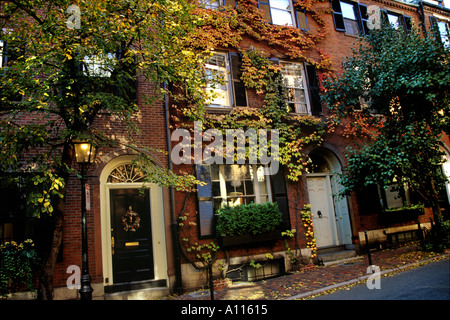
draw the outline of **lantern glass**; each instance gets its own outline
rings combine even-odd
[[[95,148],[91,143],[87,142],[76,142],[74,143],[76,162],[79,164],[89,164],[93,163],[95,156]]]

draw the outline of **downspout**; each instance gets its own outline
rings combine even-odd
[[[426,38],[427,34],[427,32],[425,22],[425,17],[423,4],[423,0],[419,0],[418,5],[419,5],[418,8],[419,14],[421,21],[421,23],[423,34]]]
[[[175,267],[175,283],[174,287],[177,294],[181,294],[183,292],[182,281],[181,264],[179,244],[178,237],[178,227],[177,218],[175,212],[175,197],[174,190],[173,186],[170,186],[169,189],[170,207],[171,221],[171,227],[173,250],[174,259]],[[166,139],[168,155],[168,169],[173,172],[173,166],[171,158],[171,142],[169,122],[169,98],[166,92],[164,96],[164,111],[166,131]],[[167,85],[168,84],[164,83],[164,87],[165,91],[167,90]]]

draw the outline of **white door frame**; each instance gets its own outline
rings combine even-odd
[[[342,188],[337,178],[338,174],[342,172],[342,166],[336,155],[329,149],[324,147],[317,151],[317,154],[324,158],[328,165],[330,172],[312,173],[306,174],[306,178],[317,176],[328,176],[331,186],[331,191],[330,195],[333,206],[336,219],[336,225],[338,233],[339,245],[345,245],[349,248],[353,248],[352,239],[352,232],[350,218],[350,212],[348,204],[347,197],[342,197],[337,195]]]
[[[324,179],[326,195],[326,199],[324,199],[324,203],[326,200],[326,206],[328,209],[329,216],[327,217],[319,218],[311,200],[310,199],[311,208],[311,212],[313,219],[313,227],[315,222],[320,221],[328,224],[327,230],[331,231],[330,238],[330,243],[319,246],[321,240],[318,238],[319,232],[315,230],[316,234],[318,247],[336,246],[340,244],[339,234],[337,225],[336,220],[336,216],[335,207],[332,196],[333,192],[331,180],[333,174],[327,173],[317,173],[315,174],[308,174],[306,177],[308,187],[308,179],[315,178],[322,178]],[[321,220],[325,218],[327,220]],[[321,236],[324,237],[323,233]],[[309,187],[308,190],[309,193]]]
[[[102,253],[103,277],[105,286],[114,284],[112,268],[111,218],[110,209],[110,189],[138,189],[144,186],[149,189],[150,197],[151,232],[152,236],[154,269],[155,280],[164,280],[169,281],[167,263],[166,243],[164,218],[163,197],[162,188],[155,184],[149,183],[144,184],[140,182],[136,183],[107,183],[108,178],[113,169],[121,165],[131,163],[135,158],[134,156],[127,155],[120,156],[112,160],[104,167],[100,176],[100,200],[101,222]]]

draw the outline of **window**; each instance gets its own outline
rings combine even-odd
[[[84,64],[84,73],[86,76],[97,77],[111,77],[112,68],[115,58],[113,54],[109,53],[105,56],[101,55],[93,56],[85,56],[83,60]]]
[[[281,62],[282,67],[283,83],[286,94],[286,101],[288,105],[289,111],[302,114],[308,114],[309,112],[307,90],[306,78],[304,74],[303,65],[298,63],[285,63]]]
[[[207,90],[210,95],[210,97],[207,103],[209,106],[216,107],[231,107],[230,98],[230,90],[229,67],[228,59],[226,54],[222,53],[215,53],[212,57],[208,59],[205,65],[205,75],[207,82]]]
[[[360,33],[367,34],[368,30],[367,24],[368,18],[367,7],[362,4],[344,1],[336,0],[331,0],[331,3],[333,11],[333,19],[336,31],[342,31],[348,34],[357,35],[362,34]]]
[[[356,5],[351,4],[343,2],[341,2],[341,6],[346,32],[350,34],[357,35],[360,33],[360,29],[357,17],[355,11]]]
[[[296,26],[301,29],[306,30],[308,29],[308,26],[306,18],[306,12],[302,10],[296,10],[293,4],[292,0],[258,0],[258,7],[263,11],[263,15],[266,21],[273,24],[278,25]]]
[[[237,5],[237,0],[200,0],[200,4],[203,8],[215,10],[220,8],[222,6],[229,6],[236,7]]]
[[[446,48],[450,48],[450,27],[448,22],[442,21],[437,20],[437,18],[433,16],[430,16],[431,25],[434,30],[436,35],[444,45]]]
[[[449,48],[450,46],[450,42],[449,37],[450,35],[449,26],[446,22],[440,21],[438,21],[438,28],[441,40],[445,47]]]
[[[218,9],[222,4],[223,6],[223,0],[222,1],[218,0],[217,1],[211,0],[200,0],[200,4],[203,5],[201,6],[207,9]]]
[[[205,65],[205,74],[207,81],[207,91],[209,91],[210,97],[206,104],[210,107],[220,108],[243,107],[247,106],[247,96],[245,87],[241,79],[241,59],[240,55],[233,53],[215,53],[212,57],[208,59]]]
[[[200,181],[206,182],[206,186],[198,186],[200,236],[202,237],[214,235],[214,215],[217,210],[223,206],[227,205],[234,206],[245,204],[254,203],[277,202],[285,220],[289,222],[286,190],[284,176],[281,169],[276,175],[272,176],[264,175],[264,165],[258,164],[248,164],[240,165],[236,164],[228,165],[219,165],[215,164],[209,165],[196,165],[197,177]]]
[[[355,35],[364,34],[368,34],[369,30],[367,25],[369,17],[368,16],[367,6],[363,4],[349,1],[331,0],[331,3],[333,11],[333,19],[336,31],[342,31],[348,34]],[[384,9],[380,9],[383,22],[388,23],[396,29],[400,28],[401,26],[405,27],[406,31],[410,31],[412,28],[412,21],[411,17],[402,15],[397,13],[389,12]]]
[[[400,26],[400,19],[398,15],[393,15],[395,14],[388,13],[387,16],[389,24],[395,29],[398,29]]]
[[[4,41],[2,40],[0,40],[0,68],[3,68],[4,62],[4,53],[3,55],[4,49]]]
[[[18,40],[8,42],[0,39],[0,69],[3,69],[3,72],[9,72],[7,67],[13,65],[11,64],[18,60],[24,55],[25,51],[25,44]],[[9,85],[5,83],[5,87],[2,87],[0,91],[5,96],[7,101],[16,103],[21,102],[23,98],[22,94],[17,87]],[[0,31],[6,31],[4,29]]]
[[[298,63],[281,62],[284,88],[286,95],[286,102],[288,105],[289,112],[318,115],[322,112],[322,108],[320,100],[318,79],[317,78],[315,67],[311,65]]]
[[[389,25],[393,28],[397,30],[403,26],[408,33],[412,28],[412,21],[411,17],[407,16],[397,13],[390,12],[384,9],[381,9],[381,14],[382,22],[383,22]]]
[[[417,203],[412,194],[410,189],[405,185],[403,187],[399,187],[399,183],[395,182],[392,185],[384,189],[377,185],[376,184],[370,185],[357,192],[359,208],[360,214],[369,214],[383,211],[389,209],[395,209],[402,208],[406,204]]]

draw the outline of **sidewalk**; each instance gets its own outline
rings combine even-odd
[[[312,265],[304,266],[286,275],[275,278],[254,282],[237,282],[227,287],[215,289],[214,294],[215,300],[280,300],[303,299],[322,294],[327,291],[331,292],[348,285],[356,284],[364,280],[371,275],[366,273],[368,265],[368,256],[364,255],[325,266],[318,266]],[[379,251],[371,252],[372,263],[380,267],[382,275],[389,275],[393,273],[403,271],[429,263],[450,257],[450,252],[439,254],[419,251],[417,243],[411,243],[401,247]],[[210,300],[209,290],[186,293],[179,296],[169,296],[167,300]]]

